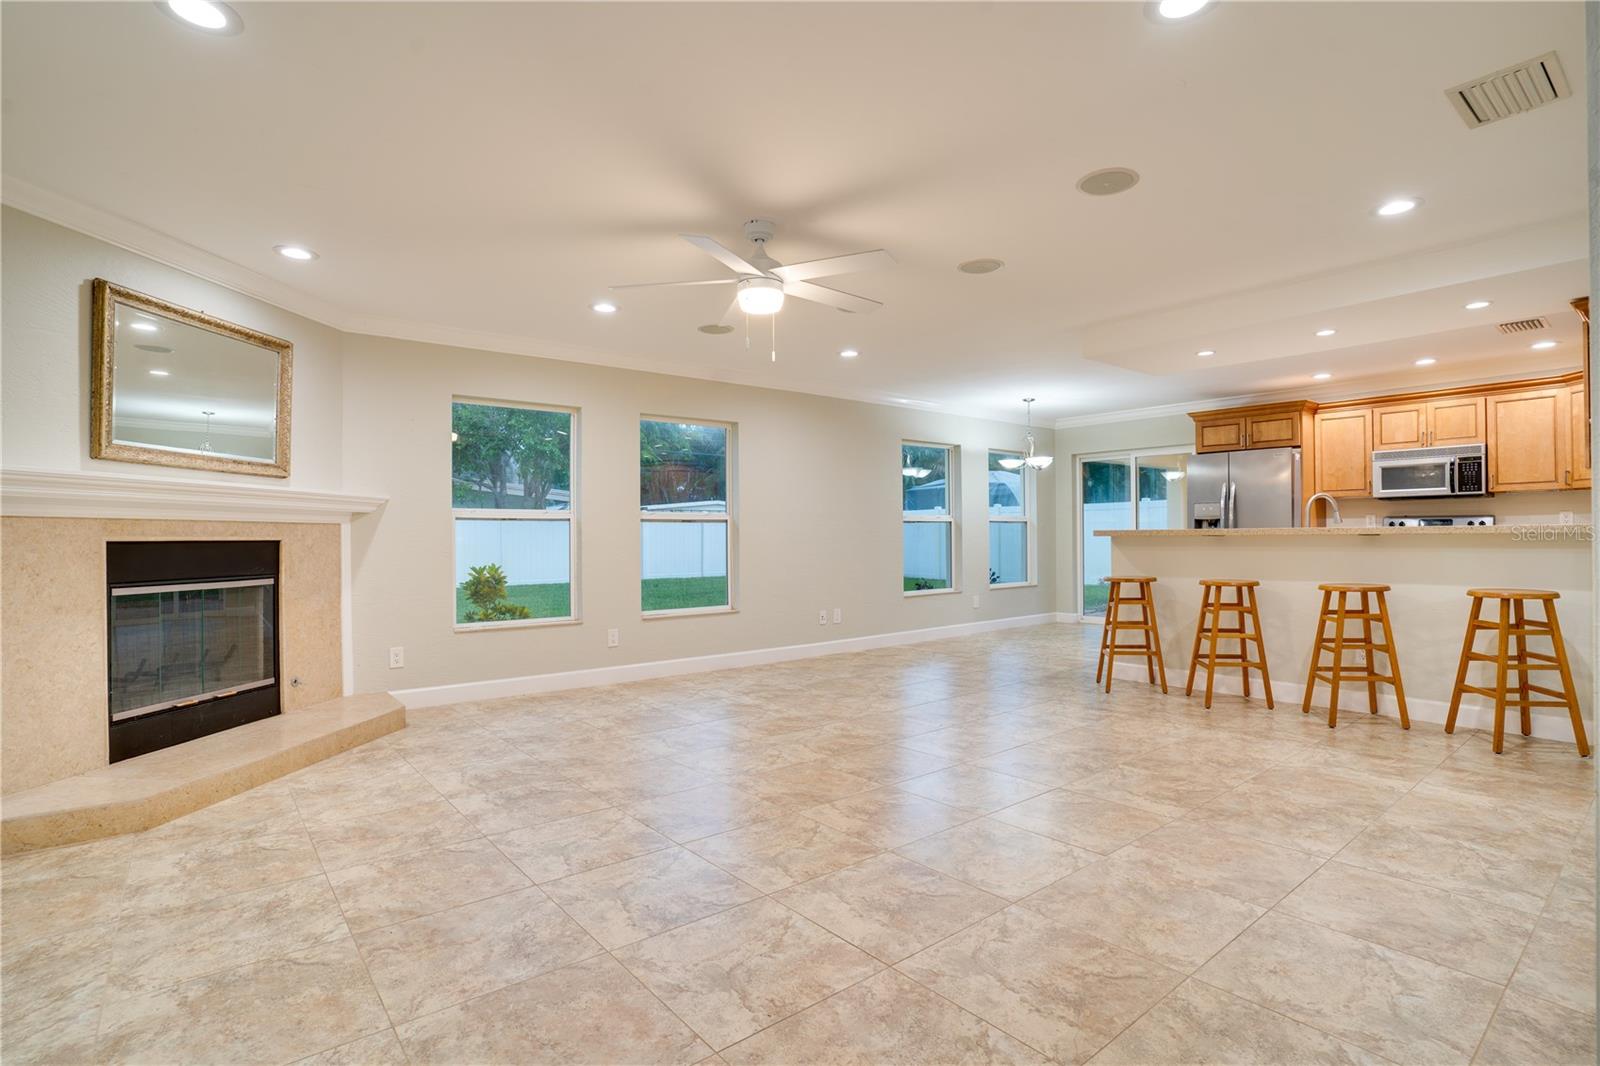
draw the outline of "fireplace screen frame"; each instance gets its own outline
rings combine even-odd
[[[281,604],[280,541],[135,541],[106,543],[106,701],[110,762],[117,762],[281,713]],[[265,677],[134,708],[113,711],[115,602],[120,597],[154,592],[252,586],[269,588],[270,657]]]

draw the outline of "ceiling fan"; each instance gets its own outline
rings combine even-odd
[[[710,255],[738,276],[731,278],[700,281],[681,281],[611,286],[613,291],[650,287],[694,286],[736,284],[735,298],[721,318],[724,325],[738,312],[754,316],[773,315],[782,308],[786,295],[857,313],[871,312],[882,306],[880,302],[813,283],[811,279],[892,266],[897,262],[889,252],[879,249],[787,265],[783,265],[768,255],[765,247],[776,231],[774,222],[757,218],[744,223],[744,236],[755,245],[755,254],[743,258],[709,236],[680,233],[684,240]]]

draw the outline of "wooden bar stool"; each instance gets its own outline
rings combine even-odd
[[[1243,695],[1250,697],[1249,673],[1253,669],[1260,671],[1268,709],[1275,707],[1261,631],[1256,594],[1259,580],[1201,580],[1202,597],[1186,687],[1186,695],[1192,695],[1197,669],[1203,666],[1207,670],[1204,705],[1208,710],[1211,706],[1215,670],[1220,666],[1241,668]],[[1238,651],[1233,653],[1219,652],[1218,645],[1221,640],[1238,641]],[[1256,659],[1249,658],[1249,644],[1255,643]],[[1229,625],[1222,625],[1225,613],[1232,616]],[[1225,597],[1225,592],[1232,590],[1231,598]],[[1202,641],[1207,647],[1202,657]]]
[[[1119,655],[1144,657],[1150,682],[1155,683],[1159,679],[1163,694],[1168,691],[1153,597],[1154,577],[1112,576],[1101,579],[1109,586],[1105,626],[1102,638],[1096,682],[1104,675],[1105,692],[1110,692],[1115,657]],[[1139,643],[1119,643],[1119,635],[1125,631],[1143,634]],[[1138,620],[1122,618],[1121,611],[1123,607],[1139,608]]]
[[[1467,590],[1472,603],[1445,728],[1446,733],[1453,733],[1462,696],[1469,692],[1494,700],[1493,751],[1502,753],[1506,705],[1519,707],[1521,732],[1525,737],[1532,733],[1531,707],[1565,707],[1569,713],[1579,754],[1586,758],[1590,751],[1554,603],[1560,593],[1542,590],[1491,588]],[[1486,688],[1465,684],[1471,662],[1495,663],[1494,686]],[[1531,670],[1556,670],[1562,686],[1560,690],[1530,683]],[[1494,653],[1474,652],[1476,634],[1486,630],[1496,633]],[[1553,650],[1549,654],[1527,650],[1529,637],[1550,639]],[[1485,600],[1499,601],[1498,620],[1485,622],[1481,617]],[[1525,604],[1532,599],[1543,604],[1544,619],[1527,618]],[[1509,672],[1516,671],[1515,694],[1508,690]],[[1535,696],[1553,697],[1540,701]]]
[[[1378,584],[1324,584],[1317,587],[1323,593],[1312,657],[1306,683],[1302,711],[1309,714],[1316,680],[1324,680],[1330,685],[1329,729],[1336,726],[1340,689],[1343,682],[1365,683],[1370,714],[1378,714],[1377,685],[1383,683],[1393,685],[1402,728],[1409,729],[1409,721],[1398,659],[1395,653],[1391,626],[1384,597],[1390,586]],[[1375,655],[1381,652],[1387,658],[1389,673],[1378,674]],[[1359,634],[1346,632],[1346,622],[1361,622]],[[1325,670],[1321,665],[1323,651],[1331,653],[1331,660]],[[1348,600],[1354,594],[1361,598],[1353,611]],[[1374,640],[1373,623],[1381,629],[1381,640]],[[1360,662],[1349,662],[1346,657],[1361,652]],[[1327,632],[1332,624],[1331,638]]]

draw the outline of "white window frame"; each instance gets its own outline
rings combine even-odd
[[[456,519],[528,521],[563,521],[568,523],[569,613],[565,616],[484,622],[456,622],[456,584],[451,585],[450,615],[455,632],[477,632],[505,629],[574,625],[582,622],[579,592],[579,512],[582,497],[579,481],[579,408],[565,406],[473,397],[453,396],[451,403],[477,406],[516,408],[565,414],[569,415],[569,508],[563,511],[551,511],[505,508],[463,508],[451,507],[451,578],[458,569]]]
[[[1079,454],[1074,456],[1074,478],[1071,491],[1072,495],[1074,542],[1074,567],[1073,578],[1077,592],[1079,622],[1085,621],[1082,598],[1083,594],[1084,539],[1082,526],[1083,506],[1083,465],[1084,461],[1128,460],[1134,472],[1130,479],[1130,504],[1133,526],[1138,529],[1137,462],[1140,458],[1168,455],[1197,455],[1194,442],[1184,444],[1161,447],[1151,447]],[[1104,624],[1104,618],[1092,619],[1094,624]]]
[[[962,575],[959,514],[961,449],[957,444],[903,438],[897,448],[897,495],[901,502],[902,546],[901,585],[903,597],[910,598],[958,594],[962,591]],[[904,524],[913,522],[946,523],[950,549],[950,587],[942,589],[904,590],[905,569]],[[946,472],[946,513],[941,515],[904,511],[904,476],[898,472],[904,469],[904,450],[907,446],[939,448],[947,451]]]
[[[993,513],[988,498],[989,460],[995,455],[1022,458],[1025,452],[1001,448],[989,448],[985,456],[985,490],[986,534],[991,546],[993,537],[993,524],[999,522],[1024,525],[1024,552],[1027,577],[1023,581],[988,583],[987,588],[994,590],[1034,587],[1038,585],[1037,571],[1038,567],[1034,496],[1037,488],[1037,472],[1027,464],[1019,468],[1023,498],[1021,515],[1002,515]],[[987,581],[988,567],[986,555],[985,576]]]
[[[640,423],[650,421],[722,428],[727,434],[725,459],[726,511],[722,513],[672,512],[654,512],[640,509],[640,542],[634,556],[640,565],[638,585],[641,618],[646,621],[706,615],[732,614],[738,612],[736,555],[737,539],[736,501],[737,491],[737,424],[716,419],[692,418],[641,413],[635,423],[634,448],[638,450]],[[725,525],[727,564],[728,604],[647,611],[642,607],[642,531],[646,522],[719,522]],[[635,477],[636,491],[640,479]]]

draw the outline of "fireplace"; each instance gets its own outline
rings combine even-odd
[[[144,541],[107,543],[108,686],[110,761],[116,762],[280,713],[278,619],[279,541]]]

